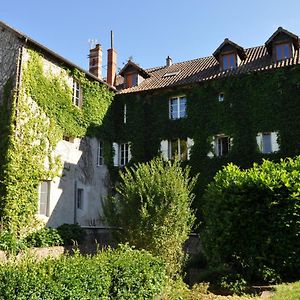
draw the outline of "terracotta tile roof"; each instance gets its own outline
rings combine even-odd
[[[119,91],[120,94],[154,90],[156,89],[186,85],[193,83],[197,83],[210,80],[246,73],[280,68],[300,64],[299,49],[294,51],[294,57],[283,61],[275,62],[272,61],[272,57],[267,52],[267,48],[263,46],[256,47],[245,49],[246,58],[242,60],[240,64],[237,68],[225,71],[220,70],[218,61],[212,56],[192,60],[178,63],[176,63],[168,67],[165,66],[148,69],[146,71],[150,76],[137,86],[125,89]],[[120,84],[122,81],[122,77],[117,80]],[[166,74],[170,74],[170,76],[166,76]],[[176,75],[171,76],[172,73]]]

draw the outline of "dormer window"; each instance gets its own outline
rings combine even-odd
[[[269,55],[272,56],[273,61],[276,62],[291,58],[293,57],[294,53],[294,51],[299,49],[299,37],[296,35],[286,30],[281,27],[279,27],[272,35],[265,44],[266,47]]]
[[[222,57],[222,69],[225,70],[236,68],[237,65],[236,54],[232,52],[233,53],[223,54]]]
[[[245,51],[242,47],[226,38],[223,43],[219,46],[213,54],[213,55],[219,63],[220,69],[220,71],[224,71],[233,69],[237,68],[240,62],[246,59],[246,55]]]
[[[278,61],[293,57],[292,56],[292,47],[291,43],[283,43],[275,45],[276,56],[276,60]]]
[[[137,86],[144,80],[150,77],[150,75],[146,71],[136,64],[130,60],[127,63],[120,72],[119,74],[124,77],[124,82],[125,88],[129,88]]]

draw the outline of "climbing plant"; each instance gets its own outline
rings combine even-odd
[[[282,157],[299,155],[300,149],[300,68],[296,66],[274,70],[255,72],[208,81],[204,83],[186,86],[169,88],[162,90],[117,95],[113,105],[115,128],[114,137],[116,141],[130,142],[134,162],[147,161],[156,156],[160,149],[160,141],[175,138],[192,138],[194,142],[189,163],[192,168],[192,174],[200,173],[196,191],[198,202],[205,187],[221,167],[229,162],[233,162],[242,167],[248,168],[254,162],[261,162],[263,158],[277,160]],[[280,152],[271,154],[264,154],[260,153],[256,143],[256,133],[261,132],[270,132],[276,130],[279,134]],[[212,137],[220,132],[233,138],[233,145],[228,156],[208,158],[207,154],[211,149]],[[169,97],[186,94],[187,100],[187,119],[169,120]],[[122,109],[125,102],[127,107],[127,121],[125,125],[122,118]],[[221,91],[224,95],[224,101],[220,102],[218,96]]]
[[[21,235],[29,226],[33,226],[37,210],[38,196],[38,185],[41,180],[49,180],[56,176],[60,175],[61,169],[60,158],[54,154],[57,143],[64,135],[75,137],[94,136],[98,133],[95,129],[101,124],[112,101],[113,94],[102,84],[96,81],[89,80],[85,75],[77,70],[65,70],[56,66],[52,69],[48,66],[49,62],[43,59],[42,55],[32,50],[28,50],[29,60],[23,65],[22,74],[22,84],[18,91],[13,96],[6,100],[11,102],[9,106],[3,104],[0,111],[1,115],[5,113],[8,106],[11,112],[10,116],[7,120],[6,126],[10,133],[6,148],[5,162],[2,166],[1,175],[1,200],[0,213],[4,225],[16,234]],[[81,84],[83,92],[83,100],[81,108],[72,104],[72,94],[71,77],[75,78]]]

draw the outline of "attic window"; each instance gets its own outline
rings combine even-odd
[[[276,45],[275,44],[276,56],[276,60],[278,61],[293,57],[292,56],[292,48],[291,43],[281,43]]]
[[[227,70],[231,69],[236,68],[237,64],[236,54],[234,52],[230,52],[232,53],[229,53],[222,55],[222,66],[223,70]]]
[[[177,75],[181,72],[179,71],[174,71],[176,72],[172,72],[166,73],[162,76],[163,78],[176,76]]]

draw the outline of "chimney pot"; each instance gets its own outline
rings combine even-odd
[[[172,58],[169,56],[167,56],[166,61],[166,66],[168,67],[172,65],[173,63],[172,62]]]

